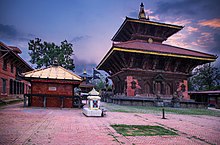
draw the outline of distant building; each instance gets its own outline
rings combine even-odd
[[[220,110],[220,90],[215,90],[217,91],[191,91],[189,92],[190,98],[191,99],[196,101],[197,102],[204,102],[206,103],[211,107],[219,108]]]
[[[14,97],[18,97],[29,91],[30,84],[26,81],[25,81],[20,77],[21,73],[22,73],[33,70],[32,67],[28,64],[18,55],[22,53],[22,52],[19,48],[12,46],[8,46],[5,44],[1,42],[0,43],[0,100],[1,98]]]
[[[88,72],[85,70],[84,70],[83,74],[79,75],[82,79],[83,81],[80,83],[79,88],[80,88],[82,93],[87,93],[91,91],[94,87],[94,85],[89,81],[91,81],[93,77],[86,73]]]
[[[201,52],[164,44],[162,43],[165,41],[171,36],[181,30],[184,27],[171,24],[168,24],[151,21],[148,16],[145,15],[143,2],[140,7],[139,19],[130,18],[126,17],[123,23],[112,39],[113,43],[111,48],[98,65],[97,69],[105,71],[109,73],[114,85],[114,92],[115,96],[137,97],[158,98],[172,99],[174,93],[176,93],[184,99],[189,99],[187,79],[191,76],[192,71],[196,66],[215,61],[218,58],[214,55]]]

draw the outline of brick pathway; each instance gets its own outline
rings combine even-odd
[[[220,117],[200,116],[178,115],[168,114],[166,119],[161,119],[160,114],[148,114],[126,113],[107,112],[107,116],[103,117],[85,117],[80,109],[59,109],[51,108],[47,109],[39,108],[24,108],[19,105],[12,105],[0,110],[0,144],[5,145],[11,145],[13,144],[18,145],[22,144],[33,145],[33,144],[40,145],[46,145],[50,144],[55,145],[116,145],[123,144],[130,145],[134,144],[139,145],[143,144],[144,145],[153,144],[162,145],[167,144],[174,145],[178,144],[182,145],[191,144],[189,145],[198,144],[220,144]],[[110,124],[125,124],[148,125],[158,125],[169,129],[173,129],[177,130],[178,136],[161,136],[145,137],[141,136],[133,137],[125,137],[117,133],[114,129],[110,127]]]

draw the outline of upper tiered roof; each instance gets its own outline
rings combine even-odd
[[[139,19],[129,18],[127,16],[125,20],[119,29],[114,36],[113,35],[112,41],[117,42],[121,42],[138,39],[147,40],[150,38],[151,39],[154,41],[158,42],[162,42],[166,40],[167,40],[167,38],[171,36],[183,28],[183,26],[179,26],[175,25],[162,23],[151,21],[149,20],[149,16],[146,17],[144,10],[144,6],[143,3],[141,3],[139,15]]]
[[[122,42],[130,40],[138,39],[147,40],[150,38],[154,40],[154,41],[161,42],[165,41],[169,37],[181,30],[183,27],[184,26],[180,26],[162,23],[150,21],[149,20],[135,19],[126,17],[125,21],[123,23],[119,29],[114,36],[113,35],[112,41],[118,42]]]

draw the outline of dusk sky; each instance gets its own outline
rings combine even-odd
[[[214,54],[220,56],[220,1],[218,0],[41,0],[0,0],[0,40],[7,45],[13,45],[19,47],[23,52],[21,56],[27,61],[31,60],[28,54],[28,41],[37,37],[42,39],[44,41],[55,42],[58,46],[62,40],[67,40],[73,44],[74,52],[74,58],[77,72],[82,72],[82,69],[86,67],[90,70],[98,64],[111,47],[112,43],[111,39],[122,24],[126,16],[137,19],[139,10],[140,3],[143,2],[145,6],[145,11],[149,16],[151,21],[173,24],[184,26],[183,30],[182,30],[171,37],[165,42],[167,44]],[[219,58],[218,59],[218,68],[220,63]]]

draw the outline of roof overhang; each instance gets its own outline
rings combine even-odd
[[[12,48],[8,46],[1,42],[0,41],[0,46],[1,46],[6,50],[8,50],[8,54],[6,51],[7,55],[8,55],[12,56],[15,60],[14,61],[18,63],[18,64],[23,67],[19,67],[26,70],[23,71],[27,72],[25,71],[32,71],[33,69],[27,62],[22,59],[19,55],[14,52]]]
[[[60,66],[50,66],[50,67],[38,69],[24,73],[22,74],[24,79],[29,80],[51,80],[66,81],[81,82],[82,80],[83,79],[79,76]]]
[[[116,47],[112,47],[110,50],[105,56],[99,64],[98,63],[97,69],[101,69],[100,68],[113,53],[119,51],[121,52],[136,53],[150,55],[165,56],[169,57],[184,58],[197,60],[201,60],[211,62],[216,60],[216,58],[200,57],[188,55],[177,54],[173,53],[165,53],[161,52],[149,51],[144,50],[132,49],[122,48]]]
[[[60,84],[74,84],[78,85],[82,82],[80,80],[76,80],[62,79],[53,79],[39,78],[35,78],[31,77],[33,78],[27,77],[23,77],[24,79],[30,82],[41,83],[51,83],[55,84],[53,83]]]
[[[220,95],[220,90],[215,90],[217,91],[191,91],[187,93],[190,95],[197,94],[198,95],[202,95],[200,94],[207,95]]]
[[[150,21],[148,20],[143,20],[130,18],[126,17],[125,21],[123,23],[114,36],[113,35],[112,41],[119,42],[131,40],[130,39],[131,36],[132,38],[132,34],[140,33],[139,28],[137,27],[139,27],[143,30],[145,30],[150,29],[154,27],[155,29],[160,27],[161,30],[165,32],[161,38],[163,38],[165,40],[172,35],[176,33],[182,29],[183,27],[184,26],[179,26],[175,25],[162,23]],[[128,37],[123,39],[125,40],[122,40],[121,36],[126,34],[127,36]],[[129,34],[129,31],[133,31],[131,32]],[[140,31],[143,32],[145,31]],[[162,34],[161,32],[160,34]],[[145,33],[144,35],[146,35]]]

